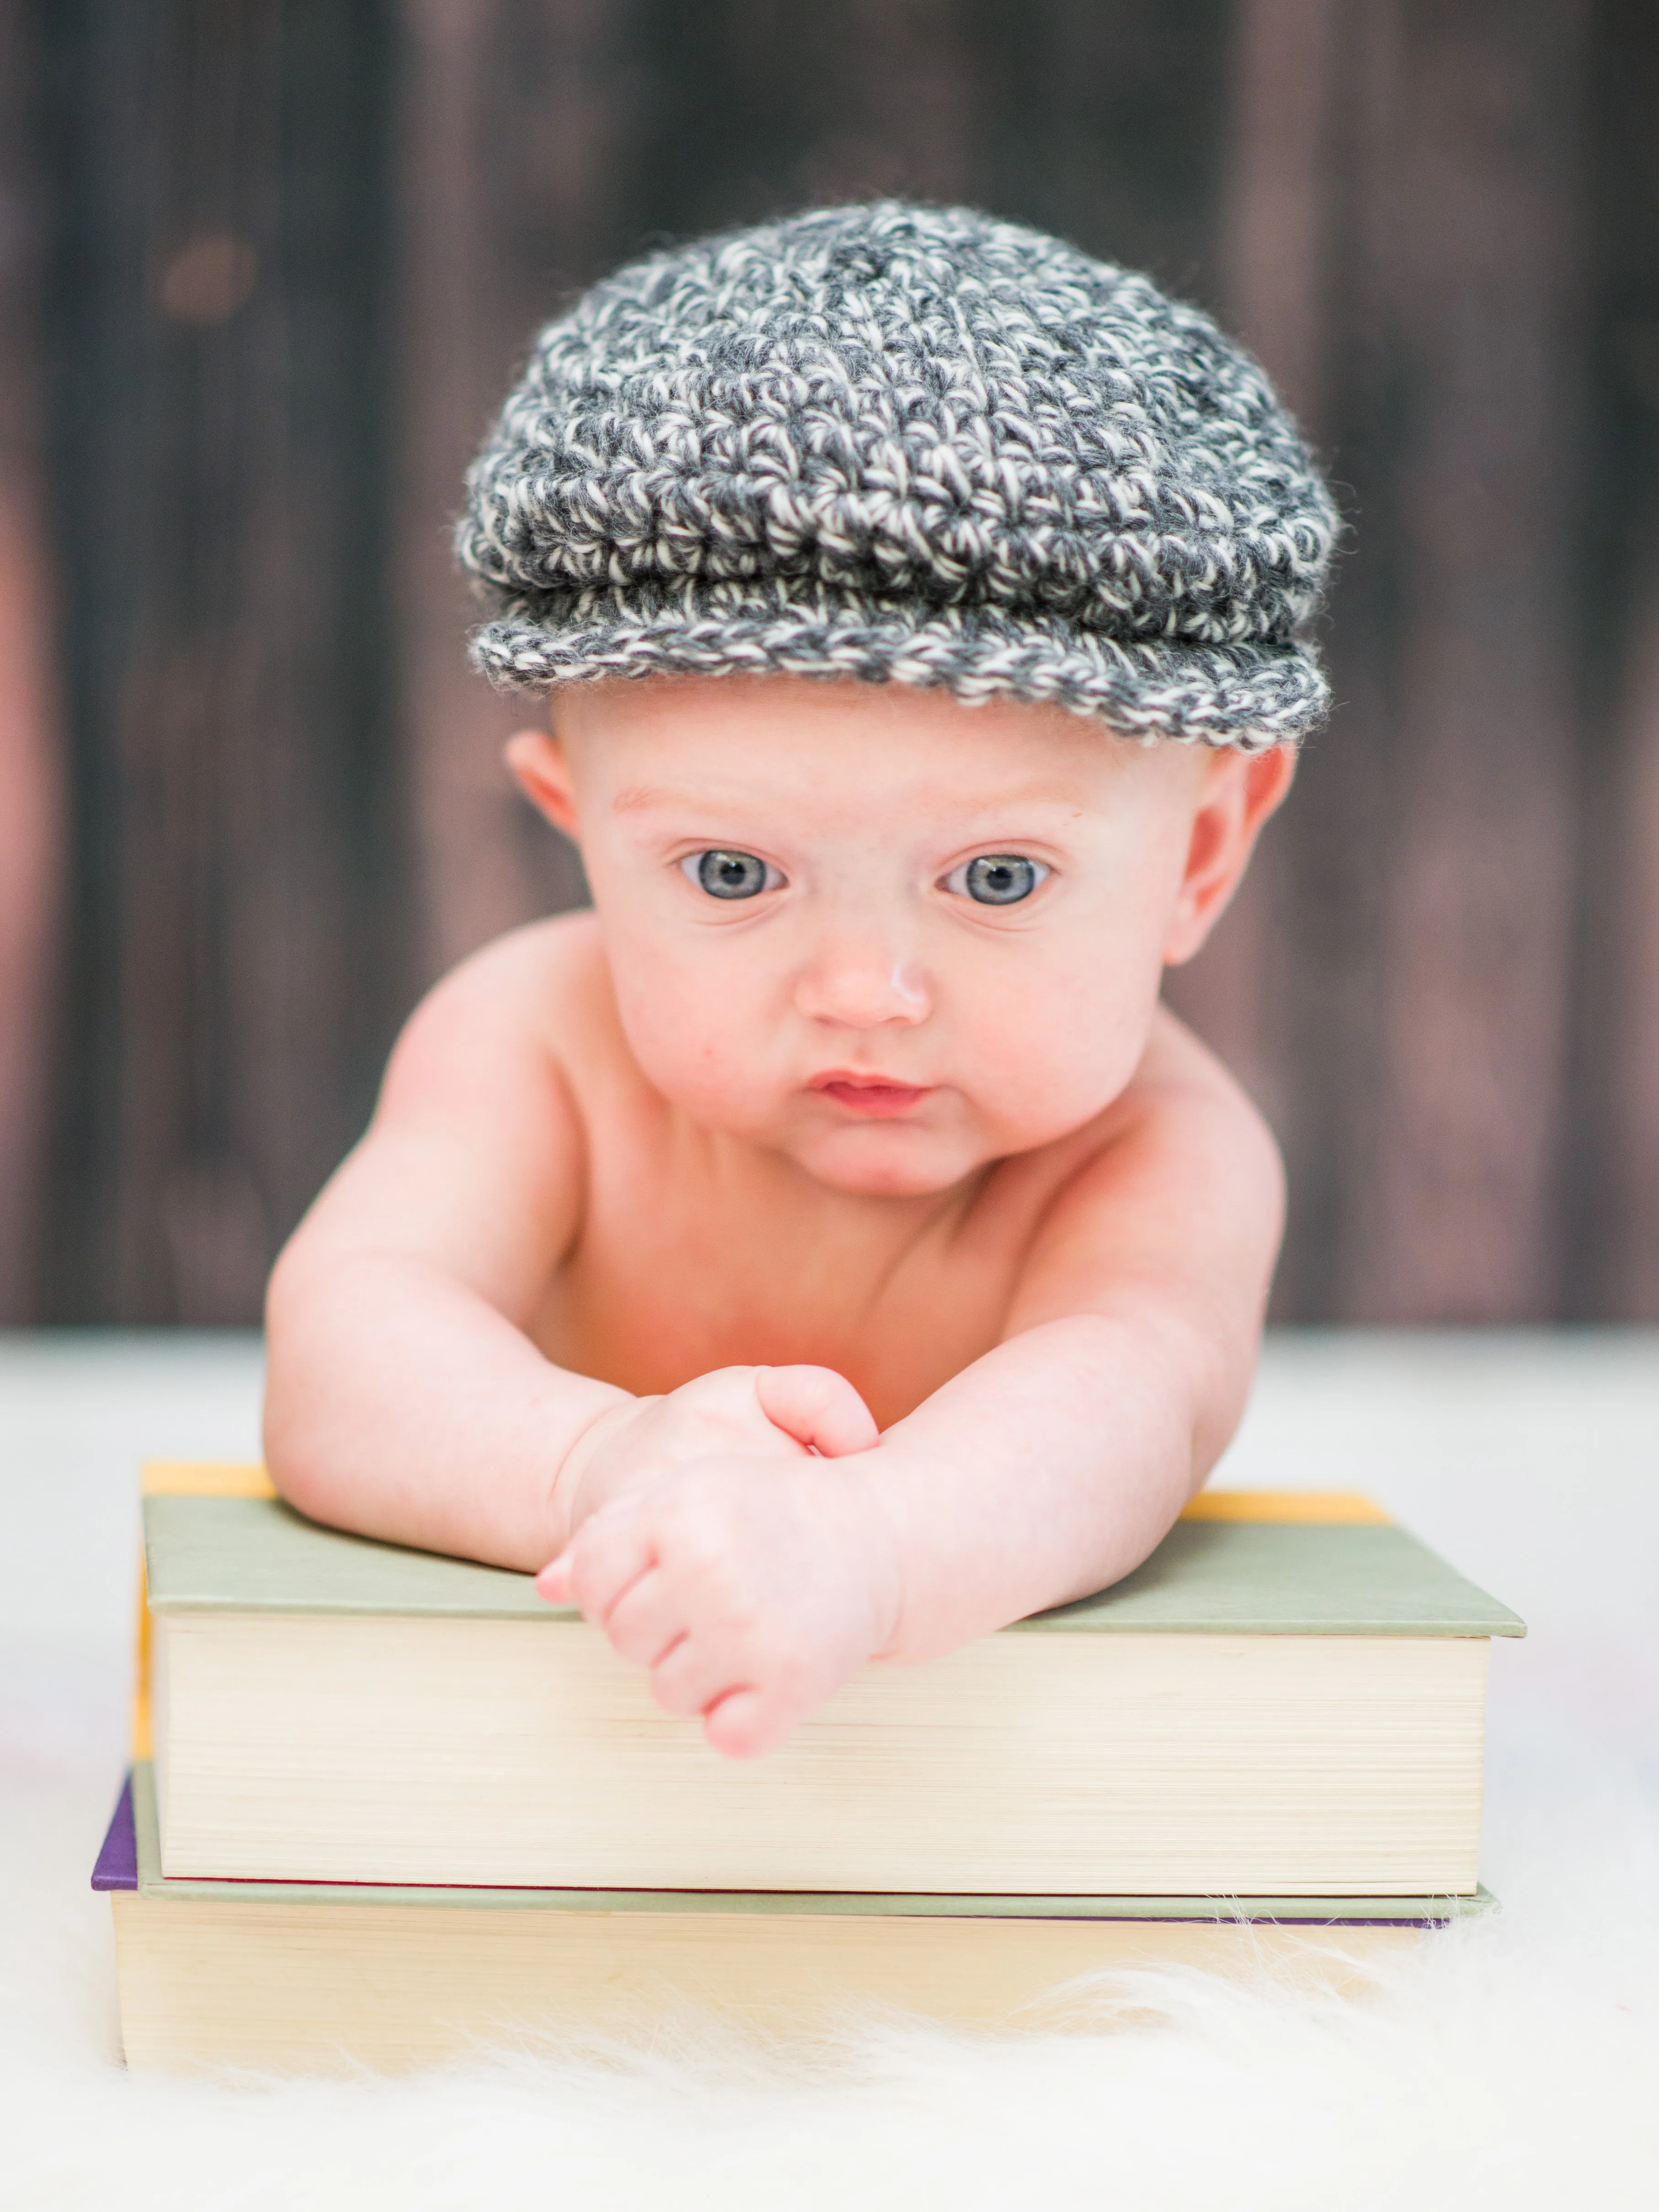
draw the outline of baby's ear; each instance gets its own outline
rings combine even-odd
[[[1295,748],[1280,744],[1256,753],[1224,752],[1211,756],[1193,823],[1185,869],[1164,949],[1164,963],[1176,966],[1193,957],[1201,947],[1243,876],[1259,831],[1288,792],[1296,768]]]
[[[574,839],[577,835],[577,814],[568,763],[558,739],[545,731],[523,730],[509,738],[504,750],[505,762],[528,799],[551,823]]]

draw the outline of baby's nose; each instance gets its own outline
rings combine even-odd
[[[854,1028],[874,1028],[890,1023],[915,1024],[926,1019],[933,1006],[927,975],[915,959],[886,945],[872,945],[828,946],[800,973],[796,989],[796,1009],[807,1018]]]

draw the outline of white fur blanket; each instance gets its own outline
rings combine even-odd
[[[247,1344],[0,1341],[0,1502],[8,1535],[0,1636],[0,2206],[187,2212],[436,2212],[436,2208],[1022,2208],[1053,2201],[1150,2212],[1526,2212],[1659,2206],[1659,1685],[1651,1588],[1659,1548],[1659,1342],[1627,1339],[1294,1340],[1274,1343],[1256,1407],[1224,1479],[1252,1485],[1368,1487],[1533,1622],[1533,1638],[1495,1654],[1485,1870],[1503,1915],[1446,1932],[1355,2002],[1169,1973],[1097,1991],[1098,2031],[1016,2042],[952,2036],[908,2021],[871,2021],[811,2051],[767,2048],[695,2020],[670,2022],[648,2048],[521,2050],[402,2082],[182,2082],[125,2075],[117,2060],[107,1905],[85,1887],[120,1764],[134,1455],[247,1452],[257,1367]]]

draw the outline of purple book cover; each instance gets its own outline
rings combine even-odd
[[[94,1891],[137,1890],[137,1845],[132,1803],[131,1778],[127,1776],[90,1879]]]

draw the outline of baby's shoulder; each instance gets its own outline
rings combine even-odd
[[[446,1023],[503,1022],[518,1025],[528,1037],[610,1005],[609,976],[596,917],[588,908],[529,923],[503,933],[461,961],[434,986],[418,1011]]]
[[[1158,1162],[1176,1176],[1190,1176],[1202,1160],[1277,1184],[1282,1172],[1276,1141],[1258,1107],[1219,1058],[1165,1006],[1158,1007],[1141,1061],[1128,1086],[1096,1126],[1098,1154]]]
[[[1112,1212],[1134,1188],[1164,1186],[1190,1191],[1202,1188],[1215,1176],[1258,1183],[1270,1194],[1281,1188],[1283,1170],[1275,1139],[1257,1107],[1224,1065],[1168,1008],[1158,1007],[1140,1062],[1125,1088],[1085,1125],[1036,1155],[1006,1163],[1002,1176],[1016,1200],[1033,1188],[1053,1219],[1063,1222],[1075,1207]]]
[[[619,1034],[608,968],[597,922],[591,911],[582,910],[524,925],[491,941],[459,963],[434,986],[410,1016],[387,1072],[392,1082],[464,1060],[482,1077],[502,1078],[514,1067],[592,1066],[612,1055]]]

